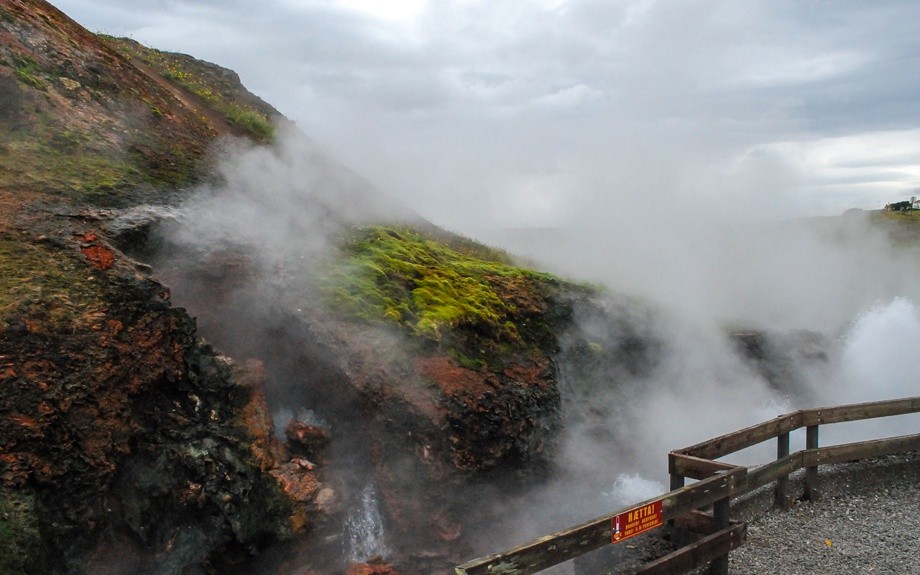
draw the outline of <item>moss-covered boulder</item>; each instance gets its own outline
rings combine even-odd
[[[514,265],[507,254],[437,230],[376,226],[357,230],[345,245],[344,256],[334,262],[322,281],[321,294],[340,328],[355,333],[387,333],[390,337],[355,337],[342,340],[348,349],[339,350],[354,373],[362,374],[361,388],[372,393],[382,383],[369,380],[368,373],[388,377],[386,392],[402,398],[432,431],[418,440],[428,442],[425,453],[460,470],[481,471],[503,464],[531,463],[543,457],[558,420],[559,397],[552,357],[558,347],[555,332],[570,316],[570,297],[586,290],[552,276]]]

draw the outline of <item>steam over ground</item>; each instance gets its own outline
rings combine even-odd
[[[617,292],[630,294],[659,312],[645,328],[664,340],[661,362],[650,374],[591,397],[591,410],[606,414],[607,432],[598,434],[598,421],[582,422],[567,428],[561,464],[563,476],[533,500],[547,502],[545,508],[527,510],[519,524],[524,540],[540,535],[538,527],[547,516],[558,529],[577,523],[567,513],[578,508],[580,521],[667,491],[667,452],[804,407],[898,398],[919,394],[913,358],[920,349],[920,255],[916,248],[895,247],[885,231],[870,223],[867,212],[854,211],[837,218],[780,219],[763,215],[761,202],[745,195],[730,207],[696,198],[688,205],[669,202],[666,190],[649,202],[612,191],[608,202],[570,208],[582,217],[576,225],[544,229],[483,230],[481,236],[562,275],[598,282]],[[743,359],[728,336],[732,330],[758,330],[792,339],[804,329],[826,336],[829,350],[827,361],[800,361],[787,366],[797,383],[794,389],[775,389]],[[822,445],[918,431],[919,419],[912,415],[886,420],[823,427]],[[775,445],[765,444],[727,458],[742,464],[765,463],[775,456]],[[804,433],[793,433],[793,450],[804,448]]]
[[[635,302],[627,314],[635,329],[660,343],[654,364],[638,374],[625,375],[617,382],[563,380],[566,425],[552,480],[522,500],[488,502],[506,510],[500,533],[492,532],[479,543],[483,554],[592,518],[598,514],[666,491],[666,452],[803,407],[917,395],[913,358],[920,347],[920,282],[917,250],[895,246],[859,212],[835,219],[769,220],[758,213],[756,201],[728,212],[702,202],[692,207],[631,200],[624,193],[612,193],[609,205],[577,207],[585,217],[574,226],[540,230],[478,230],[479,238],[524,256],[545,269],[576,279],[602,283],[617,301]],[[187,205],[172,241],[181,245],[208,246],[241,245],[259,255],[268,281],[263,288],[247,295],[245,305],[278,304],[278,270],[301,266],[309,272],[309,261],[320,256],[340,224],[379,219],[417,219],[415,215],[399,209],[363,181],[326,159],[302,136],[287,130],[276,149],[248,148],[233,150],[222,163],[223,183]],[[780,337],[815,331],[829,344],[825,361],[793,361],[784,367],[795,383],[779,390],[739,354],[728,334],[738,329],[762,330]],[[916,419],[821,436],[823,440],[841,440],[874,433],[905,433],[916,428]],[[767,461],[774,447],[739,454],[735,460],[747,463]],[[584,318],[583,330],[606,337],[591,324],[598,318]]]

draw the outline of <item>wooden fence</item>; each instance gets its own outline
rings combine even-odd
[[[819,426],[823,425],[920,412],[920,396],[903,399],[801,410],[670,453],[669,457],[670,491],[657,497],[506,551],[464,563],[456,568],[457,575],[529,575],[619,541],[618,520],[641,510],[654,509],[654,527],[668,523],[674,540],[682,543],[677,550],[638,569],[627,570],[611,565],[611,572],[651,575],[685,573],[709,562],[712,574],[728,574],[728,552],[741,545],[746,537],[746,524],[730,520],[730,500],[775,481],[774,502],[778,507],[789,508],[789,474],[805,468],[805,499],[816,500],[820,494],[818,465],[827,465],[920,449],[920,434],[824,447],[819,447]],[[777,439],[777,460],[752,468],[721,462],[716,459],[772,439]],[[806,449],[790,453],[790,432],[804,427],[806,431]],[[686,478],[699,480],[686,486]]]

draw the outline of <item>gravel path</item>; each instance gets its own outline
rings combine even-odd
[[[920,451],[842,465],[818,468],[822,498],[816,502],[796,502],[790,511],[772,510],[772,490],[766,488],[733,504],[733,516],[748,522],[748,538],[744,545],[730,554],[730,574],[735,575],[813,575],[854,573],[865,574],[920,575]],[[791,477],[790,494],[802,494],[802,472]]]

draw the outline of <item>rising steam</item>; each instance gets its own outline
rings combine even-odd
[[[911,356],[920,346],[920,272],[916,253],[892,248],[890,240],[861,213],[838,219],[783,222],[718,210],[690,209],[631,200],[620,205],[578,206],[568,212],[584,216],[576,227],[531,231],[492,230],[480,236],[561,274],[606,285],[615,299],[626,293],[631,298],[618,319],[658,347],[643,370],[603,370],[592,380],[574,376],[565,369],[566,334],[559,334],[563,347],[561,379],[565,403],[564,426],[551,478],[516,500],[501,501],[501,488],[492,492],[492,499],[469,503],[503,510],[476,547],[484,555],[667,490],[666,452],[803,407],[916,395]],[[277,147],[231,147],[220,163],[220,184],[205,188],[183,208],[177,226],[166,227],[162,240],[174,265],[179,253],[205,254],[227,249],[243,249],[259,267],[243,291],[221,295],[243,316],[235,321],[220,317],[202,322],[206,335],[238,354],[280,353],[272,344],[253,341],[278,325],[277,306],[289,301],[282,291],[301,288],[284,282],[323,255],[342,226],[368,221],[418,219],[350,172],[325,158],[310,142],[292,130],[283,131]],[[789,384],[780,387],[743,356],[730,334],[738,328],[764,330],[781,339],[798,329],[821,333],[828,348],[820,360],[806,361],[795,355],[783,365]],[[355,561],[387,552],[400,542],[386,539],[373,485],[364,485],[345,527],[345,554]],[[170,280],[177,303],[205,316],[216,295],[197,292],[193,280],[176,276]],[[617,332],[603,329],[604,318],[584,317],[577,327],[602,349],[613,347]],[[763,463],[773,448],[739,454],[735,462]],[[280,406],[277,413],[287,419],[300,406]],[[278,379],[305,377],[292,369]]]

